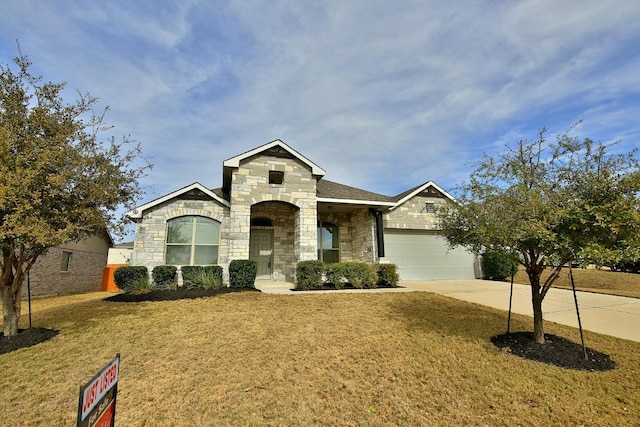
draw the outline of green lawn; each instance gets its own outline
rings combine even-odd
[[[61,330],[56,338],[34,347],[0,355],[0,401],[3,405],[0,425],[74,425],[79,387],[118,352],[122,355],[116,423],[121,426],[282,426],[322,425],[361,426],[485,425],[496,426],[562,425],[581,426],[640,425],[640,344],[585,332],[588,347],[610,354],[619,366],[608,372],[572,371],[519,358],[493,347],[489,337],[504,332],[507,313],[427,293],[277,295],[238,293],[203,299],[167,302],[115,303],[102,301],[104,293],[34,300],[34,325]],[[577,330],[547,322],[547,331],[579,342]],[[514,315],[511,330],[530,330],[531,319]]]

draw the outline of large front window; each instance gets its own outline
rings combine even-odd
[[[318,236],[318,259],[328,263],[334,263],[339,262],[340,258],[339,253],[339,237],[338,226],[334,224],[322,221],[321,220],[318,224],[317,234]]]
[[[166,265],[210,265],[217,264],[218,260],[218,252],[220,229],[220,223],[212,219],[198,216],[185,216],[172,219],[167,222],[166,255]]]

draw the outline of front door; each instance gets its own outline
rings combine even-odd
[[[270,280],[271,278],[273,258],[273,237],[272,230],[264,230],[255,229],[251,230],[250,243],[250,259],[257,261],[257,275],[256,279],[261,280]]]

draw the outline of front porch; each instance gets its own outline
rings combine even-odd
[[[255,204],[251,207],[250,220],[249,258],[256,261],[258,266],[257,282],[267,281],[289,283],[295,283],[295,267],[300,260],[297,253],[310,253],[309,248],[301,248],[297,234],[300,209],[289,203],[278,201],[268,201]],[[317,241],[313,251],[317,254],[317,258],[326,262],[339,262],[354,261],[370,263],[376,263],[378,259],[376,243],[375,217],[370,211],[370,206],[330,203],[318,203],[317,212]]]

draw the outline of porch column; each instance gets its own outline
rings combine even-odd
[[[317,204],[316,197],[309,197],[300,206],[295,219],[295,239],[296,261],[317,260]]]
[[[229,262],[233,260],[242,259],[249,259],[250,247],[250,214],[251,210],[250,193],[251,187],[246,185],[241,185],[234,183],[231,189],[231,201],[229,231],[229,249],[228,258]]]

